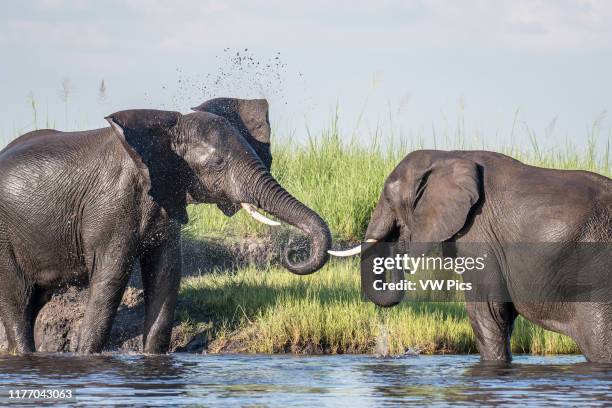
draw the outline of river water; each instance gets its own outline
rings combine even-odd
[[[612,406],[612,367],[586,363],[582,356],[516,356],[511,366],[482,365],[477,355],[463,356],[423,356],[395,358],[379,358],[361,355],[317,356],[209,355],[177,354],[165,356],[111,355],[88,357],[65,355],[36,354],[24,357],[0,356],[0,404],[41,404],[114,405],[162,406],[177,405],[231,406],[339,406],[360,407],[415,404],[432,406],[459,405],[471,406],[490,405],[550,406],[555,405],[585,406],[602,404]],[[10,391],[21,390],[42,390],[71,391],[72,399],[56,400],[10,399]]]

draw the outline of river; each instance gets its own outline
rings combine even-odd
[[[165,356],[107,355],[89,357],[61,354],[36,354],[22,357],[0,356],[0,403],[22,404],[109,405],[167,406],[173,405],[236,406],[325,406],[364,407],[414,404],[431,406],[460,405],[470,406],[487,405],[549,406],[554,405],[583,406],[612,403],[612,367],[586,363],[582,356],[517,356],[511,365],[482,365],[477,355],[416,356],[397,358],[381,358],[363,355],[315,356],[263,355],[199,355],[179,353]],[[10,399],[11,390],[15,398],[17,390],[32,390],[33,397],[45,390],[50,393],[64,391],[64,399]]]

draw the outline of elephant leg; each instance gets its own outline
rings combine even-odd
[[[573,305],[575,318],[573,319],[576,329],[569,333],[574,339],[585,356],[590,362],[605,363],[612,363],[612,303],[594,302],[578,302]]]
[[[33,331],[32,309],[33,295],[33,285],[29,283],[24,275],[20,270],[11,251],[6,251],[0,250],[0,282],[2,282],[2,288],[0,291],[0,314],[7,338],[9,352],[22,354],[36,351],[35,350]]]
[[[35,348],[33,332],[32,328],[33,324],[27,310],[21,310],[25,302],[20,305],[14,302],[17,296],[12,296],[8,298],[4,296],[0,296],[0,304],[3,304],[0,308],[0,313],[2,313],[2,322],[5,330],[8,346],[8,353],[25,354],[35,352]],[[6,303],[11,303],[18,307],[8,307]]]
[[[177,229],[168,240],[154,248],[150,249],[141,258],[141,271],[145,300],[145,320],[143,336],[144,352],[154,354],[165,353],[169,349],[174,316],[181,276],[181,254],[179,230]]]
[[[476,337],[476,343],[483,361],[490,360],[504,361],[508,362],[512,360],[510,345],[510,341],[513,328],[514,322],[518,314],[515,309],[513,304],[508,302],[467,302],[467,309],[468,316]]]
[[[133,257],[120,251],[115,255],[112,251],[108,251],[106,256],[95,259],[90,281],[89,296],[84,317],[81,324],[77,352],[81,354],[99,353],[103,350],[111,330],[114,318],[126,287],[133,264]]]

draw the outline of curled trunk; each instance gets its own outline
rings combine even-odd
[[[301,230],[310,242],[310,252],[306,259],[295,261],[294,256],[295,249],[289,244],[283,250],[281,261],[282,265],[293,273],[300,275],[310,274],[320,269],[329,259],[328,251],[331,246],[331,235],[327,225],[318,214],[303,204],[289,193],[262,167],[258,172],[254,172],[255,177],[246,185],[250,185],[246,200],[283,221]]]

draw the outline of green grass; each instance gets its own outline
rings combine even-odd
[[[354,260],[347,263],[333,262],[314,275],[299,277],[274,266],[261,271],[249,267],[232,274],[218,273],[186,279],[181,292],[184,306],[179,316],[185,325],[209,323],[210,351],[237,351],[257,353],[294,352],[341,353],[382,353],[401,354],[408,348],[418,349],[426,353],[476,353],[473,333],[466,316],[465,307],[460,303],[403,303],[396,308],[382,310],[360,298],[358,261]],[[328,222],[335,240],[359,241],[363,235],[385,179],[398,162],[410,151],[420,147],[420,143],[401,143],[383,148],[376,140],[367,147],[354,141],[344,143],[333,125],[331,130],[303,146],[287,143],[275,145],[273,151],[273,173],[286,189],[320,214]],[[596,152],[595,136],[589,136],[589,141],[584,151],[570,145],[547,151],[540,148],[534,136],[530,150],[508,147],[500,150],[528,164],[564,169],[583,169],[611,176],[610,142],[603,151]],[[232,218],[227,218],[213,206],[191,206],[189,212],[191,221],[185,229],[186,234],[193,237],[217,235],[240,237],[271,234],[271,230],[240,213]],[[579,353],[576,344],[567,337],[547,331],[520,318],[516,322],[512,343],[513,352],[542,354]],[[454,145],[464,149],[472,148],[461,140]]]
[[[420,350],[424,353],[476,353],[474,335],[467,319],[464,305],[460,303],[437,303],[405,302],[394,308],[382,309],[361,299],[359,284],[359,265],[357,259],[347,262],[333,261],[316,274],[301,277],[293,275],[279,267],[270,267],[264,270],[246,268],[234,273],[216,273],[185,279],[182,284],[180,318],[185,324],[212,322],[208,336],[212,341],[208,350],[258,353],[379,353],[402,354],[409,348]],[[574,353],[580,352],[571,339],[539,328],[519,318],[512,340],[513,352],[545,354]]]

